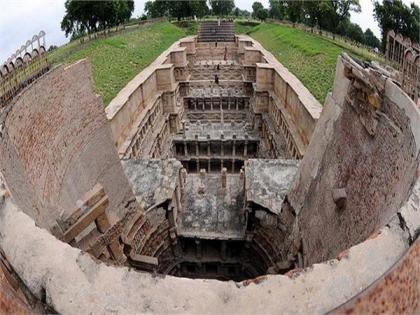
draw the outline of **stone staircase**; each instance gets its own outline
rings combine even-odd
[[[234,42],[235,38],[233,28],[234,25],[233,22],[228,22],[224,21],[220,22],[220,27],[217,21],[207,21],[201,23],[198,34],[198,42]]]

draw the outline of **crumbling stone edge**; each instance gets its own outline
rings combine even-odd
[[[123,313],[146,312],[161,313],[177,311],[207,313],[217,311],[221,313],[236,312],[257,312],[263,310],[268,313],[276,312],[280,307],[286,312],[300,312],[323,313],[332,309],[345,302],[366,288],[383,274],[399,260],[418,236],[420,229],[419,203],[420,197],[420,179],[418,178],[407,201],[389,223],[364,242],[352,247],[334,259],[283,275],[269,275],[239,283],[210,280],[196,280],[172,277],[157,278],[150,274],[138,272],[125,267],[115,267],[96,261],[87,254],[58,240],[47,231],[37,227],[32,219],[18,209],[10,198],[1,197],[0,208],[0,246],[8,260],[27,287],[38,299],[43,299],[59,313],[74,314],[90,312],[97,313]],[[254,304],[251,296],[257,296],[260,303]]]

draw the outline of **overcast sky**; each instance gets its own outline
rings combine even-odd
[[[0,0],[0,64],[4,61],[30,38],[41,30],[45,31],[47,35],[46,38],[47,46],[52,45],[62,45],[68,41],[60,28],[60,23],[65,13],[64,8],[64,4],[65,0]],[[363,30],[370,28],[378,38],[380,35],[380,31],[378,26],[373,17],[373,9],[372,0],[360,0],[362,12],[357,14],[352,13],[351,20],[359,24]],[[235,0],[236,6],[242,9],[246,9],[252,11],[252,3],[256,0]],[[134,17],[140,16],[143,12],[144,4],[147,0],[135,0],[135,8]],[[268,6],[268,0],[260,0],[266,8]],[[402,0],[407,4],[414,0]]]

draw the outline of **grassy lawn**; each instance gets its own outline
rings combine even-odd
[[[186,20],[182,21],[173,21],[172,23],[176,26],[180,28],[185,32],[186,36],[195,35],[197,34],[198,28],[198,22],[193,20]]]
[[[165,50],[174,42],[180,38],[186,36],[185,31],[168,22],[162,22],[144,26],[130,32],[126,32],[110,37],[92,41],[79,49],[75,49],[77,42],[69,44],[59,48],[50,55],[50,59],[54,62],[62,62],[66,64],[71,63],[82,58],[88,58],[92,64],[93,72],[93,77],[97,92],[103,97],[103,100],[106,106],[128,82],[143,69],[151,63]]]
[[[246,34],[252,30],[255,26],[259,25],[259,22],[254,21],[240,20],[235,20],[234,26],[234,30],[235,34]]]
[[[368,59],[369,55],[358,48],[344,47],[340,44],[306,32],[302,30],[276,24],[268,24],[264,23],[255,27],[248,31],[249,35],[258,41],[268,50],[303,83],[322,105],[328,92],[332,87],[335,74],[335,69],[338,55],[343,51],[360,59]]]

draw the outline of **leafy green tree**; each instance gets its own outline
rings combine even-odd
[[[331,0],[327,1],[318,1],[320,9],[318,19],[318,23],[321,28],[335,33],[338,26],[343,22],[350,18],[351,11],[360,12],[361,8],[358,0]]]
[[[372,31],[368,28],[364,33],[364,44],[371,47],[376,48],[380,48],[381,46],[380,40],[376,37]]]
[[[304,23],[310,26],[311,27],[319,26],[319,22],[322,18],[323,17],[321,8],[320,3],[320,1],[305,1],[303,5],[305,16]]]
[[[191,2],[192,10],[193,14],[199,18],[201,18],[209,14],[209,9],[207,5],[207,1],[205,0],[194,0],[192,1]]]
[[[168,9],[167,2],[165,1],[147,1],[144,6],[144,10],[146,15],[150,18],[155,18],[169,15],[169,11]]]
[[[175,1],[174,1],[147,1],[145,4],[145,11],[147,15],[153,18],[164,16],[176,17],[179,20],[183,18],[189,17],[196,16],[200,18],[208,14],[209,10],[207,6],[207,2],[204,0]]]
[[[285,2],[286,12],[287,16],[290,21],[294,23],[298,23],[302,22],[304,14],[303,7],[303,5],[304,1],[299,0],[293,1],[295,0],[290,0]]]
[[[134,2],[131,0],[127,1],[123,0],[107,1],[86,1],[66,0],[65,5],[66,13],[61,23],[61,27],[67,37],[71,34],[73,39],[86,33],[90,33],[123,23],[129,20],[134,9]]]
[[[265,8],[263,8],[258,10],[256,15],[257,19],[264,21],[268,18],[269,14],[268,10]]]
[[[261,3],[256,1],[257,2],[254,2],[252,6],[253,12],[253,17],[257,19],[264,20],[268,17],[268,10],[264,8],[262,4]]]
[[[360,43],[364,43],[364,35],[363,31],[359,25],[354,23],[349,23],[348,26],[346,34],[347,37],[355,41]]]
[[[233,9],[235,8],[235,5],[233,0],[210,0],[210,5],[212,9],[212,14],[219,16],[225,16],[231,14]]]
[[[381,29],[382,41],[382,48],[384,49],[386,45],[386,39],[388,31],[393,30],[398,33],[400,33],[404,36],[408,37],[413,41],[419,42],[420,18],[420,7],[413,2],[410,6],[405,5],[401,0],[383,0],[382,3],[375,1],[374,4],[374,16]]]
[[[278,19],[284,19],[286,16],[286,10],[285,1],[281,0],[269,0],[269,15],[271,18]]]
[[[240,9],[237,7],[235,7],[234,11],[233,9],[233,14],[235,17],[239,17],[240,15]]]
[[[250,12],[246,10],[242,10],[237,7],[235,7],[235,9],[233,11],[233,15],[237,17],[250,17],[251,15],[251,13]]]
[[[252,13],[254,17],[255,17],[258,10],[264,9],[264,8],[261,2],[256,1],[256,3],[255,1],[252,5],[253,13]]]

